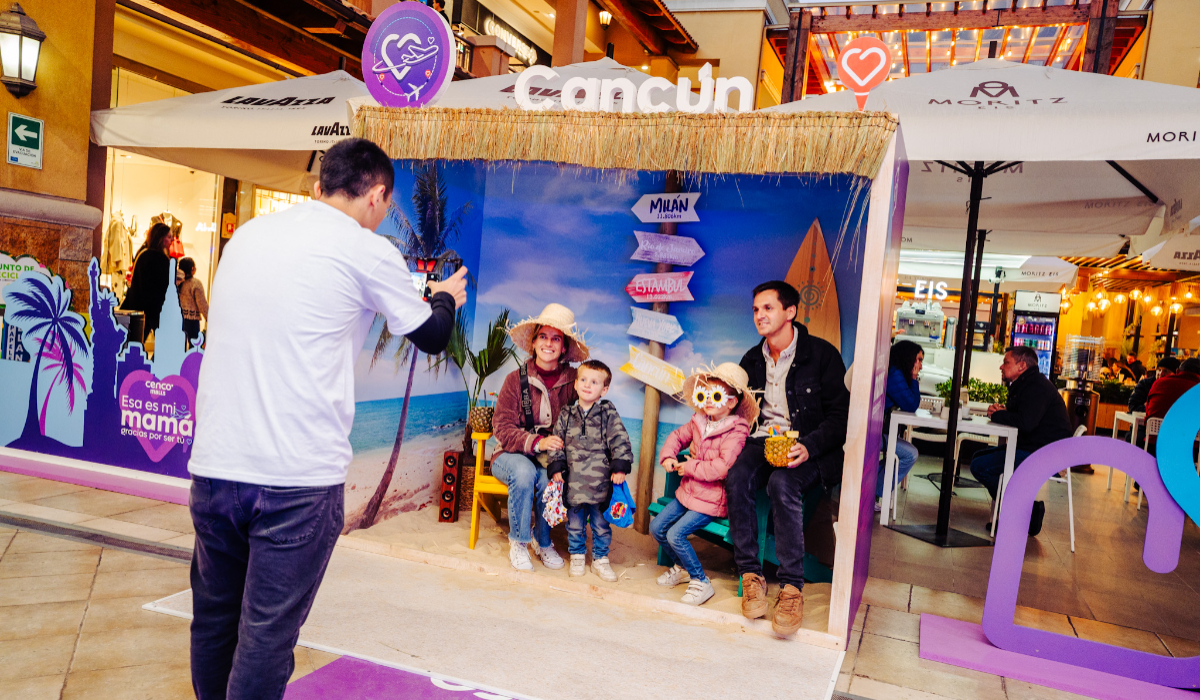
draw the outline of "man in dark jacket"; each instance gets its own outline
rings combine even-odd
[[[754,288],[753,307],[755,326],[764,340],[745,354],[740,364],[749,376],[749,387],[758,393],[761,411],[758,429],[748,440],[727,476],[726,486],[732,543],[743,590],[742,611],[747,618],[761,618],[767,611],[766,586],[759,557],[755,493],[765,483],[772,505],[781,588],[771,625],[777,634],[792,635],[801,626],[804,546],[803,493],[821,484],[828,488],[840,483],[850,395],[844,384],[845,366],[837,349],[827,341],[810,335],[804,325],[795,322],[800,294],[787,282],[771,281]],[[765,441],[770,427],[799,433],[797,441],[789,453],[790,461],[786,468],[773,467],[765,460]]]
[[[1034,451],[1052,442],[1071,437],[1073,430],[1066,411],[1065,403],[1054,384],[1039,371],[1037,354],[1031,347],[1011,347],[1005,354],[1000,368],[1003,379],[1008,385],[1007,405],[993,404],[988,409],[989,418],[995,423],[1016,427],[1018,431],[1013,471]],[[1003,473],[1006,447],[995,447],[977,451],[971,462],[971,472],[995,500],[1000,479]],[[1045,511],[1044,502],[1039,501],[1034,504],[1033,515],[1029,531],[1030,536],[1038,534]]]

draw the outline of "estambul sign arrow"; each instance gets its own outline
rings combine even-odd
[[[698,222],[699,218],[695,209],[697,201],[701,193],[672,193],[648,194],[641,197],[631,210],[643,223],[659,223]]]
[[[694,272],[687,272],[655,273],[645,273],[636,275],[625,288],[632,298],[637,302],[652,302],[691,301],[695,299],[687,286]]]
[[[631,260],[643,261],[684,266],[691,266],[706,254],[695,240],[689,237],[640,231],[635,231],[634,234],[638,242],[638,248],[631,257]]]
[[[627,331],[629,335],[670,345],[674,342],[684,333],[678,321],[674,316],[636,307],[630,307],[633,319]]]

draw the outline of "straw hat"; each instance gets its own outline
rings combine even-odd
[[[573,312],[566,307],[552,302],[546,306],[538,316],[528,318],[510,327],[507,332],[515,346],[527,354],[533,355],[532,342],[536,330],[543,326],[549,326],[562,332],[565,338],[570,340],[566,353],[567,362],[583,362],[589,358],[590,352],[585,342],[582,331],[577,328]]]
[[[759,415],[759,407],[753,391],[748,385],[749,378],[745,370],[739,364],[727,362],[719,365],[694,369],[692,373],[685,381],[679,395],[681,402],[694,407],[691,400],[697,381],[711,378],[719,380],[740,394],[739,402],[734,412],[753,426]]]

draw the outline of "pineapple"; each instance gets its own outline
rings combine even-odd
[[[468,421],[469,425],[472,431],[476,433],[492,433],[492,421],[494,413],[494,407],[489,406],[485,407],[479,407],[469,408]]]
[[[789,431],[785,435],[781,436],[768,437],[765,443],[765,456],[767,461],[774,466],[779,467],[786,467],[789,461],[788,453],[792,446],[796,443],[798,436],[798,432],[794,431]]]

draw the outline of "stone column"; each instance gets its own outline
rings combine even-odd
[[[552,58],[552,67],[579,63],[584,60],[585,33],[588,10],[588,0],[558,0],[555,7],[556,12]]]

